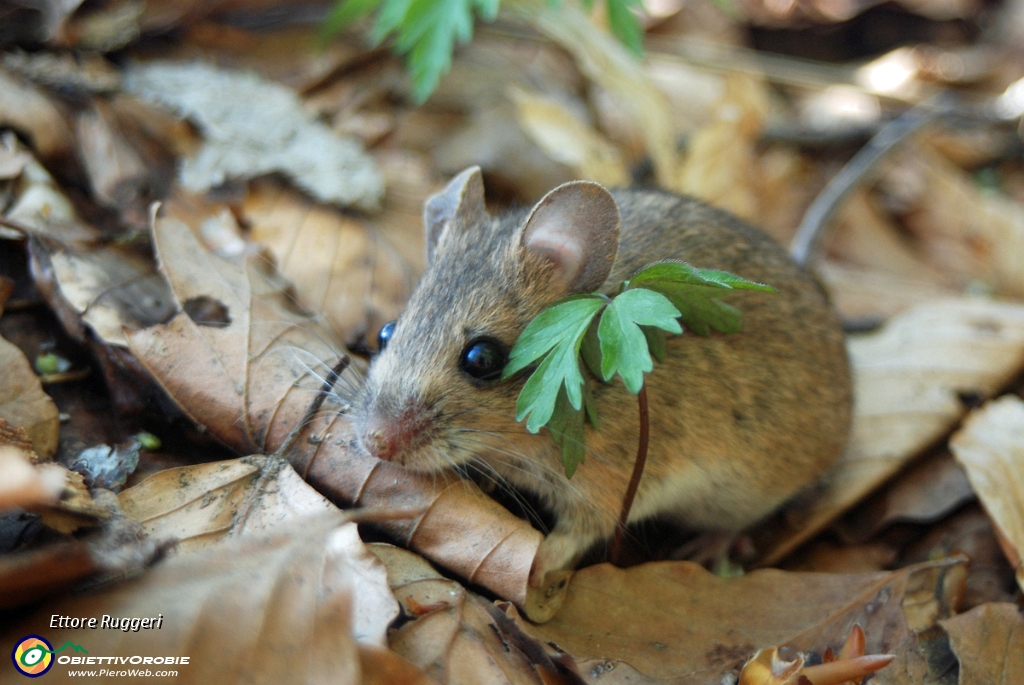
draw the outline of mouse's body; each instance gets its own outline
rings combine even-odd
[[[372,363],[356,416],[360,443],[371,453],[419,471],[436,471],[471,461],[520,488],[537,494],[558,518],[538,553],[533,576],[574,564],[592,544],[613,534],[636,454],[639,427],[637,401],[618,378],[607,384],[589,379],[601,421],[600,430],[586,427],[586,458],[571,479],[566,478],[559,448],[545,429],[533,436],[515,418],[515,404],[527,373],[502,383],[486,372],[506,355],[531,319],[564,295],[600,289],[609,294],[636,271],[655,261],[677,258],[700,268],[723,269],[776,288],[779,293],[737,292],[725,300],[743,312],[744,333],[703,337],[690,332],[668,338],[666,359],[646,377],[650,411],[650,441],[646,468],[630,516],[631,522],[655,515],[675,516],[688,526],[711,531],[736,531],[763,517],[822,473],[846,445],[851,415],[851,387],[843,334],[818,285],[772,239],[728,214],[675,194],[643,190],[606,191],[596,184],[573,183],[554,190],[533,208],[493,218],[484,211],[480,170],[465,171],[426,205],[428,268],[383,351]]]

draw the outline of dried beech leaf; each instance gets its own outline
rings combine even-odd
[[[551,158],[572,168],[579,178],[590,180],[609,186],[624,186],[629,184],[629,176],[621,155],[616,148],[586,122],[556,99],[520,88],[511,88],[510,94],[516,106],[519,124],[535,143]]]
[[[270,457],[248,457],[242,459],[168,469],[159,472],[118,495],[124,513],[141,522],[147,535],[156,540],[177,540],[177,549],[189,552],[206,547],[227,537],[265,530],[291,518],[335,511],[336,507],[299,478],[286,462]]]
[[[959,684],[970,685],[983,683],[991,685],[1009,685],[1019,682],[1024,669],[1024,617],[1014,603],[991,603],[979,606],[967,612],[939,622],[949,636],[952,649],[960,662]]]
[[[190,656],[189,664],[176,666],[179,683],[211,683],[360,682],[360,661],[352,634],[354,595],[351,555],[365,553],[357,537],[346,532],[342,515],[295,521],[268,534],[246,536],[191,554],[172,557],[137,579],[95,592],[51,600],[12,629],[3,639],[8,643],[49,623],[50,615],[80,616],[163,617],[160,629],[129,632],[118,630],[52,630],[46,636],[56,646],[68,641],[84,646],[92,655]],[[74,666],[54,665],[53,672]]]
[[[658,683],[718,685],[733,674],[763,645],[781,645],[794,652],[821,655],[827,647],[838,653],[855,622],[864,628],[867,654],[897,654],[897,672],[880,671],[877,682],[908,682],[899,674],[909,670],[928,674],[915,634],[904,615],[909,605],[921,616],[920,607],[937,608],[932,620],[945,617],[941,609],[961,589],[966,572],[964,558],[954,561],[930,562],[892,572],[856,575],[789,573],[768,568],[726,581],[689,562],[651,563],[623,570],[604,563],[580,570],[574,576],[561,609],[550,622],[539,625],[521,623],[526,633],[573,656],[580,671],[601,683]],[[946,587],[942,580],[955,568],[963,568],[958,587]]]
[[[223,69],[201,62],[153,61],[130,68],[125,75],[125,86],[128,91],[192,119],[204,134],[205,144],[194,157],[186,158],[180,170],[181,183],[192,191],[203,191],[219,186],[232,179],[249,179],[276,172],[284,173],[318,201],[376,209],[384,193],[383,178],[375,163],[354,139],[339,136],[304,111],[296,94],[290,89],[247,72]]]
[[[361,507],[422,510],[422,514],[408,519],[383,522],[377,525],[404,545],[472,582],[483,586],[525,610],[532,620],[544,620],[556,611],[563,596],[565,583],[552,577],[553,589],[546,585],[538,592],[527,593],[528,577],[542,534],[479,490],[476,485],[451,474],[418,474],[362,453],[351,442],[355,438],[345,416],[321,415],[312,420],[295,442],[289,459],[301,475],[327,496]]]
[[[545,654],[543,648],[526,635],[493,604],[434,571],[423,559],[403,549],[381,544],[370,546],[371,551],[378,555],[388,568],[388,580],[409,621],[389,636],[390,647],[439,682],[487,685],[491,683],[526,683],[538,685],[542,682],[538,669],[555,672],[554,664]]]
[[[1024,305],[965,298],[934,301],[900,314],[877,333],[849,338],[848,348],[854,372],[855,410],[851,444],[827,477],[826,483],[811,499],[791,506],[786,512],[787,525],[777,524],[775,530],[761,529],[767,539],[758,546],[764,551],[760,564],[771,565],[805,541],[892,476],[913,457],[950,431],[966,410],[962,398],[984,398],[992,395],[1012,379],[1024,364]]]
[[[863,267],[832,260],[823,260],[813,267],[828,292],[831,303],[845,321],[883,322],[901,312],[932,300],[954,296],[956,292],[933,281],[909,277],[901,273]]]
[[[695,132],[689,142],[687,154],[680,169],[678,183],[673,189],[695,196],[748,220],[756,220],[760,213],[761,183],[760,170],[755,154],[755,147],[767,110],[767,95],[764,83],[752,76],[737,73],[727,77],[724,94],[717,107],[715,120]]]
[[[297,193],[270,182],[256,183],[246,199],[243,212],[252,225],[251,238],[270,247],[282,274],[293,282],[301,303],[324,315],[346,343],[352,344],[375,333],[383,324],[398,317],[412,291],[412,270],[386,240],[365,220],[311,202]]]
[[[40,90],[33,85],[0,68],[0,92],[4,93],[0,101],[0,128],[10,128],[24,133],[29,140],[35,153],[43,159],[63,158],[70,157],[74,148],[74,137],[66,121],[57,106]]]
[[[1015,569],[1018,585],[1024,589],[1024,487],[1024,401],[1012,394],[990,402],[970,414],[962,427],[950,440],[950,448],[958,461],[964,467],[973,488],[993,522],[1010,565]]]
[[[168,323],[128,334],[130,350],[190,416],[239,453],[273,452],[302,420],[328,374],[342,356],[334,351],[341,348],[317,321],[291,307],[286,295],[271,289],[258,261],[248,261],[244,268],[209,254],[184,222],[170,217],[153,219],[154,241],[161,266],[182,311]]]
[[[19,348],[0,337],[0,377],[3,381],[0,385],[0,419],[14,429],[23,428],[35,453],[44,458],[51,458],[56,452],[59,434],[58,410],[51,398],[43,391],[40,381],[29,361]]]

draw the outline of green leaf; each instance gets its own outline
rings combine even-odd
[[[681,314],[668,298],[652,290],[639,288],[626,291],[612,300],[603,313],[598,328],[602,357],[601,369],[604,380],[609,381],[617,371],[630,392],[637,395],[643,385],[643,374],[652,370],[653,366],[645,335],[639,326],[644,325],[657,327],[672,333],[681,333],[682,329],[676,320]]]
[[[502,377],[507,378],[544,357],[524,386],[516,403],[516,421],[527,420],[526,427],[532,433],[536,433],[551,419],[559,392],[564,388],[568,402],[574,409],[579,410],[583,402],[582,389],[584,382],[580,369],[579,354],[582,339],[593,318],[605,304],[602,298],[591,296],[572,298],[557,304],[534,319],[526,328],[511,352]]]
[[[561,448],[563,464],[567,478],[571,478],[579,464],[583,462],[585,457],[584,430],[584,411],[571,407],[564,388],[560,390],[551,420],[548,425],[550,431],[555,441]]]
[[[642,6],[640,0],[606,0],[609,24],[613,32],[634,55],[639,56],[643,54],[643,30],[637,16],[630,8]]]
[[[382,0],[341,0],[332,9],[321,28],[321,37],[327,38],[335,35],[354,23],[366,17],[379,6]]]
[[[583,297],[577,296],[560,301],[533,319],[520,336],[509,355],[509,360],[502,374],[502,380],[507,379],[522,369],[534,363],[566,337],[570,337],[583,326],[584,332],[594,316],[605,304],[604,300],[595,296],[588,295]]]
[[[640,326],[643,332],[647,341],[648,347],[656,360],[660,363],[664,362],[666,354],[666,336],[665,331],[657,327],[645,326]]]

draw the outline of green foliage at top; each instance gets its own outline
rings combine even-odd
[[[683,262],[667,261],[648,266],[623,283],[619,293],[613,299],[599,293],[572,296],[559,301],[532,320],[513,348],[502,376],[504,380],[531,366],[535,367],[519,395],[516,407],[516,421],[526,421],[526,428],[534,434],[546,425],[561,449],[566,474],[570,477],[584,458],[584,418],[598,428],[598,418],[581,369],[581,359],[594,376],[609,383],[617,374],[631,393],[638,394],[644,383],[644,374],[653,370],[652,352],[661,362],[665,353],[665,333],[681,334],[684,326],[705,337],[714,329],[724,334],[742,331],[742,313],[718,299],[736,290],[776,291],[769,286],[755,283],[725,271],[697,269]]]
[[[323,36],[329,37],[376,12],[372,38],[378,44],[391,36],[395,36],[394,49],[405,56],[414,87],[413,95],[417,102],[423,102],[435,89],[441,76],[449,71],[455,44],[468,42],[472,37],[474,16],[490,22],[497,16],[500,0],[339,0],[323,24]],[[606,0],[609,23],[614,34],[636,55],[642,54],[642,28],[633,9],[641,7],[641,0]],[[587,10],[593,9],[594,0],[583,0]],[[548,0],[557,5],[560,0]]]

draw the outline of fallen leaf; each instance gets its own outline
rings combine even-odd
[[[987,684],[992,685],[1008,685],[1018,682],[1024,670],[1024,619],[1017,605],[1009,603],[993,603],[979,606],[968,612],[940,621],[941,626],[949,636],[952,648],[960,662],[959,685]]]
[[[389,584],[402,605],[407,621],[389,636],[390,648],[440,683],[460,683],[486,685],[499,682],[541,684],[546,674],[555,675],[556,667],[541,646],[530,638],[494,604],[462,587],[458,582],[443,577],[424,560],[412,553],[389,545],[376,544],[369,547],[387,566]]]
[[[413,287],[413,270],[367,220],[345,214],[335,209],[314,204],[297,193],[272,182],[257,182],[247,197],[242,211],[251,225],[250,238],[269,247],[282,274],[294,283],[299,302],[322,314],[349,346],[372,337],[383,324],[395,319],[404,307]]]
[[[294,91],[250,73],[218,68],[199,61],[181,63],[154,61],[128,68],[124,83],[127,91],[192,119],[204,134],[205,144],[194,157],[185,159],[180,169],[180,181],[189,190],[202,191],[217,187],[232,179],[249,179],[275,172],[284,173],[318,201],[377,209],[384,192],[383,178],[375,163],[354,139],[340,137],[304,112]]]
[[[950,440],[950,448],[957,460],[964,468],[974,490],[992,520],[1007,558],[1016,572],[1018,583],[1024,589],[1024,460],[1024,401],[1012,394],[990,402],[970,414],[962,427]]]
[[[845,322],[863,322],[869,325],[880,324],[903,311],[926,303],[932,300],[947,298],[957,294],[955,290],[943,286],[934,281],[909,277],[900,273],[826,259],[814,265],[814,270],[827,290],[830,302]]]
[[[550,648],[573,656],[580,673],[593,683],[719,683],[738,672],[742,664],[762,646],[777,645],[803,653],[821,655],[827,647],[837,652],[855,623],[861,625],[866,637],[865,654],[896,653],[898,669],[927,673],[914,631],[929,628],[917,618],[912,620],[904,614],[945,618],[942,607],[960,592],[966,573],[963,559],[923,564],[889,573],[854,575],[794,573],[765,569],[726,581],[689,562],[656,562],[621,570],[604,563],[576,571],[561,609],[550,621],[540,625],[521,623],[524,631]],[[946,587],[942,580],[958,568],[960,587]],[[884,670],[875,677],[881,682],[909,682]]]
[[[29,141],[35,153],[43,159],[69,159],[74,148],[74,137],[62,112],[53,101],[38,88],[5,70],[0,69],[0,91],[5,95],[0,101],[0,127],[9,128],[22,132]]]
[[[91,655],[189,657],[188,664],[176,664],[180,682],[203,683],[360,682],[360,661],[352,633],[354,596],[350,558],[363,547],[357,537],[346,532],[342,515],[300,519],[268,534],[241,537],[195,553],[173,557],[136,579],[89,593],[52,599],[8,631],[3,641],[12,644],[20,637],[48,627],[51,615],[82,617],[161,618],[160,628],[137,631],[102,629],[95,630],[53,629],[45,631],[52,644],[80,643]],[[57,672],[76,667],[57,664],[52,669]]]
[[[510,90],[510,95],[516,106],[519,124],[535,143],[553,159],[572,168],[579,178],[590,180],[612,187],[629,185],[628,173],[621,155],[616,148],[578,115],[554,98],[513,86]]]
[[[4,379],[0,386],[0,418],[12,427],[24,429],[35,453],[49,460],[56,452],[59,434],[58,410],[51,398],[43,391],[42,386],[29,361],[17,347],[0,337],[0,378]]]
[[[242,459],[168,469],[157,473],[131,488],[124,490],[118,497],[125,514],[141,522],[146,535],[155,540],[176,541],[176,550],[190,552],[204,548],[228,537],[265,530],[291,518],[337,511],[335,507],[300,479],[287,463],[274,458],[253,456]]]
[[[947,434],[966,412],[965,402],[989,397],[1007,384],[1024,366],[1024,306],[1011,303],[965,298],[933,301],[900,314],[876,333],[848,338],[848,348],[853,369],[855,406],[851,443],[818,490],[784,510],[784,522],[776,516],[758,528],[757,545],[762,552],[759,564],[772,565],[898,472],[912,458]]]

